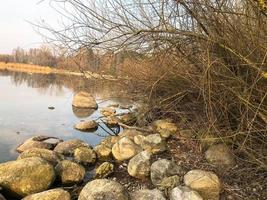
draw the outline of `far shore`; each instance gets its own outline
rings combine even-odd
[[[80,72],[76,72],[68,70],[54,68],[47,66],[42,66],[30,64],[14,63],[10,63],[0,62],[0,70],[6,70],[13,71],[30,73],[49,74],[56,74],[69,75],[80,76],[84,76],[87,78],[103,79],[114,80],[115,78],[109,75],[100,75],[100,74],[89,71]]]

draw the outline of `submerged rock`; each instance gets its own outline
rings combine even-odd
[[[169,160],[165,159],[162,159],[155,162],[151,165],[151,179],[152,183],[156,186],[160,186],[161,183],[164,179],[165,178],[177,175],[181,177],[184,173],[181,167],[179,166],[175,163]]]
[[[165,198],[163,193],[160,191],[156,189],[151,190],[145,189],[144,190],[140,190],[136,191],[131,194],[131,200],[166,200],[166,198]]]
[[[70,196],[69,192],[66,191],[62,189],[52,189],[39,193],[35,193],[37,194],[30,195],[22,199],[23,200],[71,200],[71,196]]]
[[[153,154],[154,154],[165,151],[166,149],[166,141],[159,135],[161,134],[152,134],[147,136],[146,136],[143,141],[142,146],[143,149],[152,153]]]
[[[205,156],[209,163],[216,165],[220,167],[232,167],[236,164],[235,161],[234,156],[231,152],[229,148],[229,147],[224,144],[217,144],[210,147],[209,148],[205,153]]]
[[[48,189],[54,181],[55,177],[55,172],[53,166],[44,160],[36,157],[27,158],[20,160],[7,162],[7,163],[0,164],[0,186],[9,191],[17,195],[21,196],[25,196],[31,194],[40,192]]]
[[[89,120],[91,121],[86,121],[80,122],[74,126],[74,128],[81,131],[85,131],[96,130],[98,126],[98,124],[93,120]]]
[[[107,177],[114,172],[114,165],[112,163],[108,162],[105,162],[101,164],[96,170],[96,178],[105,178]]]
[[[170,200],[203,200],[203,199],[199,194],[199,193],[193,190],[188,187],[184,186],[178,186],[180,187],[176,187],[170,191],[169,198],[170,196]]]
[[[27,158],[32,157],[38,157],[43,159],[47,161],[53,165],[55,165],[62,160],[62,156],[61,156],[55,152],[51,150],[35,148],[33,148],[25,151],[21,154],[19,155],[18,160]]]
[[[35,136],[31,138],[30,138],[24,142],[24,143],[19,146],[18,146],[16,150],[20,153],[26,150],[34,148],[47,149],[52,149],[60,142],[62,142],[63,141],[59,139],[54,137],[44,136]]]
[[[90,148],[86,147],[80,147],[76,149],[75,149],[74,153],[74,157],[75,161],[79,162],[80,163],[88,165],[89,164],[94,164],[96,160],[96,154],[94,150]]]
[[[56,172],[60,179],[62,184],[65,185],[71,185],[82,182],[83,178],[84,180],[85,172],[86,172],[83,166],[80,165],[76,163],[72,162],[68,160],[63,160],[65,161],[61,161],[56,167]]]
[[[196,191],[205,199],[214,200],[218,200],[219,198],[220,191],[221,187],[220,181],[217,175],[212,172],[208,171],[200,170],[190,170],[184,177],[184,181],[185,185]]]
[[[164,138],[168,138],[172,135],[176,134],[178,130],[177,125],[173,123],[168,120],[158,120],[153,123],[153,124],[155,127],[156,131],[160,133],[160,135]]]
[[[72,140],[68,140],[60,143],[54,148],[54,151],[60,154],[67,155],[73,155],[75,149],[79,148],[80,147],[90,147],[90,145],[89,145],[83,141],[78,139],[70,139]]]
[[[97,109],[98,107],[98,106],[93,96],[90,94],[86,92],[82,91],[83,92],[79,92],[76,94],[75,95],[73,99],[72,105],[79,108],[88,108]]]
[[[85,118],[90,116],[91,115],[95,112],[95,109],[89,108],[78,108],[74,106],[72,106],[72,110],[75,116],[79,118]]]
[[[143,151],[132,158],[129,162],[128,167],[128,171],[129,175],[134,177],[136,178],[143,179],[150,175],[150,159],[151,155],[149,152]]]
[[[115,159],[119,161],[122,161],[127,160],[131,158],[137,154],[142,151],[141,147],[137,145],[130,139],[126,137],[122,137],[112,148],[112,153]]]
[[[101,161],[106,161],[110,159],[111,159],[112,153],[112,152],[111,148],[110,148],[105,145],[102,144],[98,145],[94,148],[97,155],[97,158]]]
[[[78,200],[129,200],[128,194],[121,184],[117,183],[117,182],[105,179],[98,179],[90,182],[85,185],[80,194]]]

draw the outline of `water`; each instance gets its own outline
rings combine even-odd
[[[83,140],[94,146],[100,142],[99,141],[109,133],[100,128],[93,133],[85,133],[74,129],[73,126],[82,119],[97,119],[100,115],[99,110],[88,113],[80,113],[72,108],[71,104],[74,92],[81,90],[85,90],[91,93],[97,100],[100,109],[114,103],[126,104],[131,103],[127,96],[120,86],[112,82],[94,81],[90,81],[77,77],[53,75],[31,74],[16,72],[0,71],[0,163],[10,160],[14,160],[18,155],[15,150],[18,145],[32,136],[43,135],[58,137],[64,139],[78,138]],[[56,108],[53,110],[47,109],[50,105]],[[119,109],[118,112],[127,112]]]

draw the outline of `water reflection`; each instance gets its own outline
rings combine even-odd
[[[112,130],[101,123],[102,128],[100,127],[93,133],[85,133],[77,131],[72,127],[77,123],[82,119],[98,119],[100,115],[99,110],[83,110],[72,108],[71,104],[73,93],[82,90],[86,90],[96,97],[100,109],[114,103],[128,104],[129,100],[126,93],[118,83],[83,79],[82,77],[65,76],[52,74],[48,75],[38,74],[33,74],[5,71],[0,71],[0,158],[0,162],[15,159],[17,155],[14,149],[21,143],[30,137],[38,135],[44,135],[58,137],[63,139],[78,138],[83,140],[92,145],[98,144],[101,139],[110,133],[118,132],[119,128]],[[47,108],[51,106],[56,108],[53,111]],[[111,96],[113,100],[106,100],[110,98]],[[117,110],[121,112],[124,110]]]

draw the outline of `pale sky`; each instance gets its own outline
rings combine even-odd
[[[39,4],[40,0],[0,0],[0,54],[11,53],[13,49],[19,46],[25,49],[28,49],[32,47],[36,47],[41,45],[43,41],[42,37],[36,33],[31,25],[27,21],[35,22],[43,20],[50,24],[56,24],[58,20],[58,14],[49,5],[49,1],[45,1]]]

